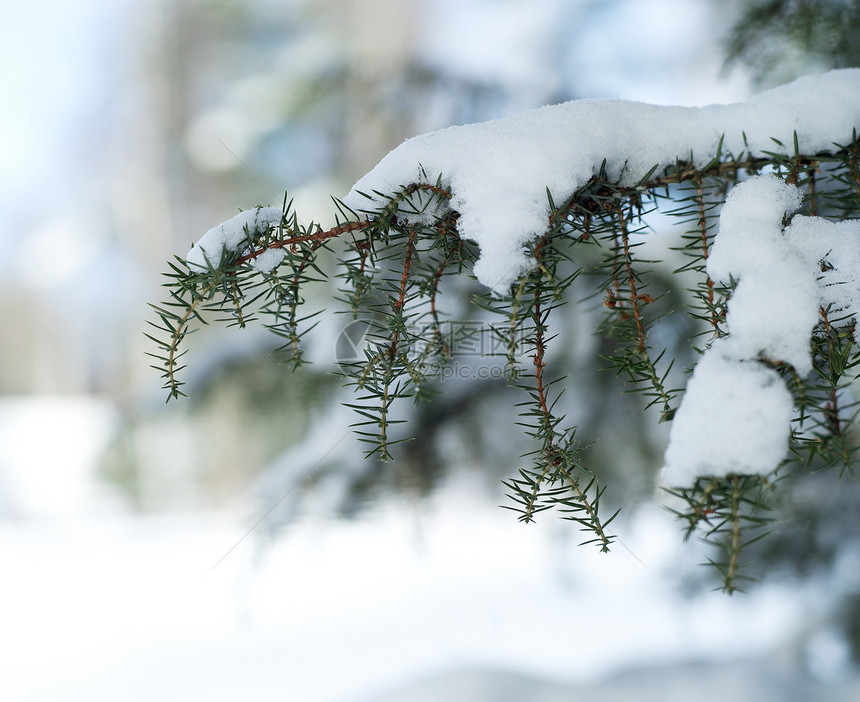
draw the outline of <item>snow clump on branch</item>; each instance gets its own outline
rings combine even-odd
[[[452,194],[449,206],[460,214],[457,227],[462,236],[479,244],[480,256],[473,269],[479,281],[503,297],[533,263],[523,246],[545,232],[550,214],[547,190],[558,204],[585,185],[591,177],[598,174],[605,159],[608,179],[633,187],[657,167],[664,167],[689,158],[698,169],[715,159],[720,143],[723,153],[760,157],[767,152],[792,155],[795,135],[802,154],[834,150],[834,143],[849,143],[860,116],[860,69],[845,69],[803,78],[766,92],[745,103],[700,107],[670,107],[618,100],[593,99],[568,102],[485,123],[452,127],[406,140],[353,186],[343,202],[355,211],[370,211],[385,204],[385,194],[393,194],[405,186],[441,175]]]
[[[860,220],[835,223],[816,217],[798,216],[783,230],[783,220],[801,205],[801,191],[774,175],[755,176],[731,190],[720,216],[720,228],[707,263],[708,276],[724,285],[739,281],[728,303],[727,324],[728,336],[714,341],[698,363],[673,421],[663,472],[664,479],[672,486],[691,486],[701,476],[724,477],[731,474],[766,475],[776,469],[786,454],[794,399],[775,368],[788,363],[802,377],[812,371],[811,336],[822,309],[841,314],[840,324],[855,322],[860,303]]]
[[[196,242],[186,256],[186,261],[189,269],[204,272],[219,266],[223,259],[245,248],[256,233],[264,231],[280,224],[283,214],[281,208],[273,207],[257,207],[242,212],[211,229]],[[280,263],[284,255],[281,250],[274,250],[262,261],[255,262],[259,270],[271,270]]]

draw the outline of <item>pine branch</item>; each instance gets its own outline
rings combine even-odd
[[[666,212],[686,226],[678,249],[690,259],[675,273],[696,276],[689,313],[700,322],[706,340],[726,335],[726,307],[735,283],[716,283],[706,272],[720,210],[731,188],[747,175],[766,169],[807,188],[806,214],[839,220],[860,217],[860,143],[855,132],[852,142],[827,153],[801,153],[795,134],[793,151],[780,147],[762,156],[725,153],[721,141],[708,164],[697,168],[692,158],[652,169],[633,186],[610,180],[605,162],[585,185],[556,202],[549,191],[546,229],[526,246],[535,264],[505,291],[477,297],[476,304],[494,317],[491,332],[504,350],[508,381],[522,393],[518,422],[534,445],[516,476],[504,482],[519,519],[528,522],[551,507],[589,533],[588,541],[606,552],[615,538],[607,528],[618,512],[605,519],[600,511],[605,488],[584,461],[585,450],[562,412],[565,376],[549,376],[549,348],[555,344],[555,311],[571,298],[574,283],[583,272],[601,278],[597,288],[606,312],[598,330],[617,344],[603,360],[659,411],[661,420],[672,420],[680,390],[673,387],[673,360],[655,332],[673,299],[654,284],[659,262],[645,260],[638,250],[654,211]],[[288,203],[280,223],[271,225],[271,209],[261,231],[247,231],[239,250],[225,250],[203,270],[180,259],[168,265],[166,302],[154,306],[154,366],[160,373],[169,399],[183,396],[182,372],[186,337],[196,325],[213,321],[242,328],[262,317],[264,325],[285,341],[282,348],[296,369],[303,361],[301,340],[312,329],[320,312],[302,314],[307,289],[332,275],[319,261],[322,250],[338,250],[339,297],[351,318],[368,326],[358,358],[340,363],[341,376],[354,391],[355,432],[368,446],[367,455],[393,461],[399,443],[409,439],[396,430],[400,400],[427,401],[444,364],[458,352],[442,329],[446,321],[440,302],[448,276],[468,275],[476,256],[475,246],[462,238],[453,193],[441,174],[433,181],[421,170],[419,179],[389,193],[366,194],[367,208],[356,212],[334,201],[339,214],[335,227],[301,226]],[[813,372],[803,378],[787,364],[752,358],[775,369],[792,391],[796,410],[790,446],[796,463],[806,469],[852,471],[857,450],[852,432],[859,405],[846,393],[860,363],[851,310],[821,308],[819,327],[812,331]],[[675,512],[685,522],[685,538],[697,532],[715,546],[718,554],[709,561],[729,594],[745,580],[745,553],[766,532],[775,476],[728,474],[723,477],[701,476],[694,485],[669,491],[682,505]]]

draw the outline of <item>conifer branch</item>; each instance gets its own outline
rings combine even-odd
[[[615,538],[607,528],[618,512],[604,520],[600,503],[606,489],[583,460],[585,451],[561,411],[564,377],[550,377],[547,362],[558,307],[572,297],[573,283],[583,271],[600,278],[597,290],[607,308],[599,330],[616,344],[603,360],[660,411],[661,420],[672,420],[680,391],[670,386],[671,352],[652,350],[672,296],[654,291],[659,262],[645,260],[635,251],[647,228],[647,216],[666,202],[674,203],[668,214],[687,224],[679,249],[690,259],[678,271],[697,275],[690,312],[709,339],[724,336],[726,302],[733,290],[721,277],[716,283],[706,272],[717,220],[728,191],[746,175],[766,168],[807,187],[806,214],[835,219],[860,218],[860,143],[855,132],[853,141],[828,153],[801,153],[795,138],[794,152],[724,154],[721,142],[709,163],[698,168],[692,158],[654,168],[633,185],[609,178],[605,162],[585,184],[556,203],[549,191],[546,231],[523,245],[534,264],[505,290],[478,297],[477,304],[497,317],[491,331],[503,345],[508,379],[522,394],[518,421],[535,445],[515,477],[504,482],[519,519],[530,523],[540,511],[554,508],[592,536],[588,541],[607,551]],[[301,317],[306,289],[331,275],[316,261],[322,249],[337,248],[340,259],[338,294],[352,318],[367,323],[368,331],[358,359],[340,365],[345,382],[355,390],[356,434],[370,446],[366,455],[392,461],[402,437],[395,431],[397,402],[404,399],[426,400],[441,365],[457,351],[441,331],[445,320],[439,301],[448,275],[469,274],[476,248],[462,236],[460,214],[452,208],[453,193],[441,174],[432,182],[422,170],[420,179],[391,192],[367,194],[368,207],[357,212],[335,202],[341,216],[334,227],[300,226],[288,207],[275,227],[276,210],[234,250],[227,250],[205,267],[180,260],[169,267],[167,302],[155,306],[155,367],[162,375],[169,399],[183,395],[179,373],[187,334],[214,314],[217,321],[242,328],[262,316],[265,326],[281,337],[294,368],[302,364],[302,337],[313,328],[315,313]],[[858,409],[845,390],[856,377],[860,359],[849,310],[821,307],[819,324],[812,333],[813,373],[803,378],[788,364],[770,364],[790,387],[797,411],[790,444],[796,463],[807,467],[852,469],[858,447],[852,445],[852,430]],[[674,511],[685,523],[685,539],[698,532],[719,550],[709,564],[721,574],[723,590],[734,593],[745,578],[743,557],[749,546],[764,535],[775,475],[721,474],[725,477],[701,476],[693,485],[669,490],[681,505]]]
[[[325,231],[319,230],[312,234],[290,237],[286,239],[272,241],[267,244],[237,258],[234,265],[240,265],[256,258],[263,254],[266,250],[288,248],[295,251],[298,244],[310,242],[321,242],[338,237],[346,233],[366,229],[372,225],[372,221],[360,221],[358,222],[348,222]]]
[[[529,375],[533,380],[533,386],[519,385],[529,393],[530,399],[522,404],[521,416],[530,421],[523,422],[529,434],[542,445],[530,454],[536,456],[534,468],[520,468],[520,478],[505,482],[510,498],[516,502],[521,522],[532,522],[537,513],[553,506],[559,508],[563,515],[595,535],[584,543],[597,543],[602,551],[608,551],[614,537],[605,530],[617,513],[604,522],[599,515],[599,503],[604,490],[598,487],[595,476],[578,460],[582,450],[575,438],[575,428],[559,430],[565,417],[554,414],[553,407],[560,395],[550,399],[550,388],[556,381],[547,381],[545,377],[548,323],[549,315],[576,275],[559,277],[556,270],[563,259],[555,246],[558,235],[548,231],[532,249],[538,265],[526,276],[526,283],[519,291],[520,298],[527,298],[531,300],[528,316],[529,333],[526,342],[530,349],[533,370]],[[584,488],[580,483],[583,477],[589,480]],[[512,307],[511,315],[517,314]]]
[[[157,330],[168,334],[168,341],[163,341],[151,335],[145,334],[149,339],[155,342],[166,356],[149,353],[149,355],[161,361],[163,367],[152,366],[163,373],[164,387],[168,392],[168,399],[177,399],[185,394],[180,389],[183,384],[176,375],[183,368],[178,365],[178,359],[182,355],[179,348],[187,333],[190,320],[196,318],[202,321],[197,309],[212,295],[219,282],[215,277],[199,291],[192,280],[181,274],[173,276],[177,289],[170,291],[174,301],[162,306],[150,305],[158,315],[162,323],[161,327],[152,322],[148,323]],[[167,309],[166,305],[181,306],[185,310],[179,315]],[[185,295],[191,297],[190,302],[183,299]]]

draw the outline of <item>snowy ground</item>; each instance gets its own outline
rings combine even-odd
[[[826,616],[827,593],[785,584],[768,586],[752,595],[729,598],[714,592],[685,599],[671,584],[671,576],[697,559],[680,541],[675,524],[654,507],[628,514],[618,527],[623,543],[607,556],[576,545],[576,534],[551,518],[532,526],[520,525],[467,479],[461,479],[429,502],[417,505],[391,501],[361,520],[349,523],[306,518],[265,549],[252,534],[212,569],[246,531],[248,522],[228,513],[132,516],[84,485],[76,494],[91,496],[61,510],[33,512],[0,522],[0,550],[4,561],[0,615],[0,699],[35,701],[335,700],[342,702],[448,699],[491,700],[630,699],[630,689],[639,690],[638,699],[688,699],[692,679],[706,695],[733,689],[732,700],[767,699],[761,691],[781,691],[773,700],[857,700],[858,685],[847,678],[844,646],[825,633],[809,638],[808,631]],[[9,436],[2,454],[4,484],[10,484]]]

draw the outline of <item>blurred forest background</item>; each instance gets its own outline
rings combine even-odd
[[[271,352],[278,342],[263,330],[203,330],[192,337],[186,401],[165,405],[156,372],[148,368],[147,302],[158,301],[164,263],[217,223],[254,204],[280,205],[287,190],[303,220],[331,222],[330,196],[341,196],[388,151],[410,136],[445,126],[500,117],[541,105],[583,97],[614,97],[685,106],[734,101],[810,72],[860,64],[860,3],[849,0],[665,0],[643,3],[626,0],[120,0],[116,2],[48,0],[9,8],[1,32],[4,156],[0,170],[0,235],[5,254],[0,265],[0,359],[0,529],[18,576],[0,610],[30,596],[31,583],[72,567],[50,563],[58,551],[73,553],[75,541],[31,532],[104,518],[143,518],[151,531],[156,516],[199,514],[218,523],[199,565],[205,570],[238,543],[260,560],[301,518],[360,517],[393,500],[414,501],[465,481],[491,509],[503,499],[498,479],[511,476],[526,445],[508,430],[515,412],[503,380],[447,384],[434,403],[409,411],[415,436],[394,466],[364,461],[345,428],[353,419],[338,406],[333,349],[342,318],[326,314],[310,348],[316,364],[293,376]],[[809,666],[823,675],[844,669],[860,645],[858,492],[852,478],[812,477],[783,499],[787,515],[756,575],[803,576],[829,595],[804,637],[824,632]],[[569,373],[568,411],[586,442],[614,426],[619,440],[596,443],[591,460],[610,485],[607,499],[628,506],[652,501],[666,433],[598,362],[608,343],[577,330],[595,328],[596,305],[569,305],[566,351],[551,361]],[[663,327],[667,345],[682,355],[692,324],[676,314]],[[675,585],[687,593],[705,591],[710,584],[692,567],[676,572]],[[575,545],[577,533],[551,528],[547,517],[535,529]],[[674,296],[685,294],[667,261],[664,284]],[[258,522],[250,545],[241,543],[246,529]],[[315,303],[330,308],[331,289]]]

